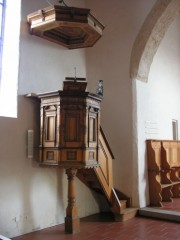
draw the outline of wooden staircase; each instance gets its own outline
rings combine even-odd
[[[100,127],[99,146],[99,165],[98,167],[90,168],[83,168],[79,169],[77,173],[77,177],[87,186],[91,189],[98,192],[103,194],[108,202],[111,211],[114,215],[115,221],[125,221],[136,216],[138,209],[136,208],[132,208],[131,205],[131,199],[119,191],[113,188],[113,180],[112,161],[114,157],[107,141],[103,132],[101,128]]]

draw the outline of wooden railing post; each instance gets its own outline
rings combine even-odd
[[[78,233],[80,230],[78,212],[76,205],[76,201],[75,186],[74,179],[76,175],[77,171],[77,169],[69,168],[71,169],[66,169],[66,172],[68,180],[68,205],[66,209],[65,227],[65,232],[70,233]]]

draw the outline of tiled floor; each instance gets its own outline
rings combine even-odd
[[[13,240],[121,240],[119,239],[126,240],[180,240],[180,225],[179,223],[164,221],[156,220],[148,218],[137,217],[127,221],[123,223],[121,222],[113,222],[111,215],[103,214],[101,215],[95,215],[81,219],[80,228],[80,233],[73,235],[69,234],[65,234],[64,229],[64,225],[60,225],[39,231],[24,235],[20,237],[13,238]]]
[[[155,218],[157,219],[173,221],[179,223],[180,223],[180,198],[173,198],[173,201],[171,202],[162,202],[163,206],[161,207],[156,207],[152,206],[146,207],[139,209],[139,215],[145,217]]]
[[[163,202],[163,207],[160,209],[167,210],[176,211],[180,212],[180,198],[173,198],[173,201],[171,202]]]

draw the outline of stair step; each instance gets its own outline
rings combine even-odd
[[[133,218],[137,215],[138,211],[138,208],[127,208],[123,210],[122,210],[120,214],[115,216],[115,221],[119,222],[123,222]]]
[[[153,208],[151,207],[144,207],[146,208],[139,209],[138,215],[139,214],[141,216],[145,217],[149,217],[153,218],[166,220],[180,222],[180,212],[166,210]]]
[[[127,205],[126,207],[127,200],[120,200],[121,206],[122,211],[123,210],[126,209]]]

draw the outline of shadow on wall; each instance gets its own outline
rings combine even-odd
[[[16,236],[61,223],[64,222],[64,206],[62,198],[63,187],[63,169],[43,168],[39,167],[37,156],[32,159],[27,158],[27,129],[33,129],[35,136],[34,146],[38,148],[39,140],[39,105],[22,96],[18,96],[18,118],[0,118],[0,190],[1,194],[0,201],[0,233],[10,238]]]

